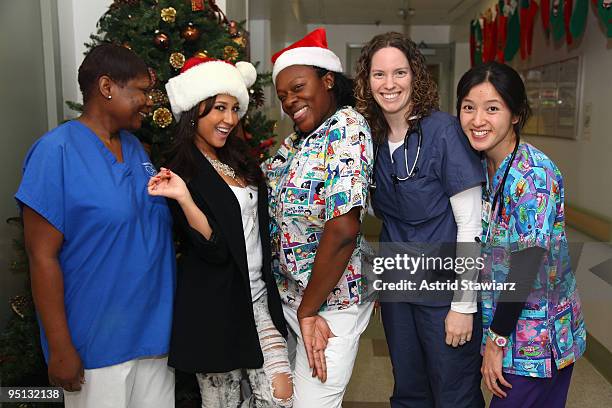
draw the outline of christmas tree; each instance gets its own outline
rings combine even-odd
[[[248,36],[237,21],[229,21],[213,0],[116,0],[99,20],[97,34],[91,36],[91,42],[85,45],[89,48],[103,42],[111,42],[131,49],[147,63],[154,84],[152,94],[154,105],[152,114],[136,134],[149,149],[154,161],[159,162],[161,155],[170,142],[174,123],[165,89],[166,81],[178,74],[186,59],[195,56],[210,57],[235,62],[249,59]],[[271,74],[259,74],[257,81],[250,90],[250,103],[240,133],[250,146],[253,155],[261,160],[269,156],[269,149],[274,143],[275,121],[268,119],[259,109],[264,103],[263,88],[271,83]]]

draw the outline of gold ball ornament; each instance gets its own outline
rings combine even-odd
[[[159,30],[155,30],[155,35],[153,41],[154,45],[159,49],[163,50],[168,49],[170,41],[168,35],[164,33]]]
[[[239,35],[231,40],[239,46],[244,48],[245,47],[246,47],[247,42],[245,37],[241,35]]]
[[[175,21],[177,12],[175,8],[171,7],[167,7],[169,8],[163,8],[161,11],[160,15],[162,20],[167,23],[174,23]]]
[[[188,42],[193,42],[198,40],[200,36],[200,30],[196,27],[195,27],[193,23],[189,22],[187,25],[182,31],[180,36]]]
[[[182,68],[185,62],[185,56],[181,53],[177,52],[170,54],[169,62],[172,67],[176,69],[178,69]]]
[[[162,91],[158,89],[153,89],[150,93],[151,100],[153,101],[154,105],[161,105],[168,104],[169,102],[167,95]]]
[[[201,50],[194,53],[194,57],[202,58],[206,58],[208,57],[207,50]]]
[[[224,47],[224,59],[230,61],[234,61],[238,58],[239,54],[238,50],[234,47],[229,45]]]
[[[155,110],[153,114],[153,121],[158,127],[163,128],[169,126],[172,122],[172,114],[168,109],[164,107],[160,107]]]

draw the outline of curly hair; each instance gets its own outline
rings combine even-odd
[[[416,124],[416,120],[408,120],[410,116],[423,117],[428,115],[433,111],[439,109],[439,97],[437,87],[427,68],[425,60],[415,43],[400,33],[394,32],[388,32],[374,37],[365,45],[358,60],[355,81],[355,90],[356,108],[366,119],[370,125],[375,143],[383,143],[390,129],[381,109],[373,97],[369,81],[372,57],[381,48],[393,47],[403,52],[408,60],[412,74],[411,93],[410,97],[413,108],[406,114],[406,119],[410,129]]]

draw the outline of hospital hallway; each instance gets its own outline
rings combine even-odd
[[[390,408],[389,398],[393,389],[393,381],[392,368],[382,323],[380,319],[380,312],[372,316],[368,327],[361,338],[359,350],[351,379],[343,403],[343,408]],[[595,267],[603,260],[612,258],[612,244],[599,242],[568,226],[567,230],[572,266],[576,273],[578,288],[582,298],[588,331],[590,322],[597,323],[591,313],[591,309],[602,310],[590,307],[597,299],[592,296],[593,286],[602,284],[601,279],[609,280],[612,276],[598,272]],[[573,373],[566,408],[579,408],[612,407],[612,384],[594,366],[588,358],[601,364],[606,359],[599,354],[603,346],[590,335],[587,339],[587,354],[577,361]],[[376,242],[381,224],[369,216],[365,221],[362,229],[368,242]],[[482,389],[488,405],[492,395],[482,383]]]
[[[360,348],[352,375],[343,404],[343,408],[390,408],[389,400],[393,387],[393,380],[391,364],[382,326],[378,314],[373,316],[367,329],[360,341]],[[586,358],[580,358],[576,364],[573,374],[566,408],[590,408],[612,406],[612,386],[593,366]],[[483,391],[488,405],[491,395],[483,385]]]

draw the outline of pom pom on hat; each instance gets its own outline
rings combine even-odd
[[[304,65],[320,67],[335,72],[343,72],[343,68],[340,60],[338,56],[328,48],[325,29],[321,28],[317,28],[300,40],[278,52],[273,55],[271,60],[274,65],[273,68],[272,78],[275,83],[277,75],[284,69],[293,65]]]
[[[221,94],[226,94],[236,97],[240,106],[238,114],[241,119],[248,109],[249,101],[248,87],[254,84],[257,74],[255,68],[251,63],[242,61],[234,65],[226,61],[211,58],[193,57],[186,61],[179,74],[167,81],[166,88],[173,114],[178,122],[182,113],[191,109],[205,99]]]
[[[251,87],[256,81],[257,73],[255,67],[249,62],[240,61],[236,63],[236,67],[240,73],[244,81],[247,88]]]

